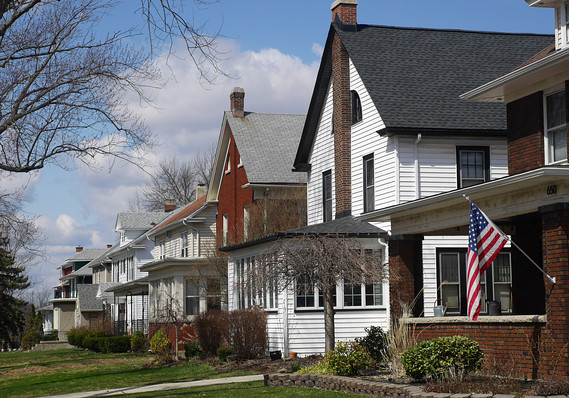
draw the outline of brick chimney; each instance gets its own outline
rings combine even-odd
[[[332,65],[333,99],[334,154],[335,166],[335,183],[336,219],[351,215],[351,120],[351,101],[350,84],[349,55],[338,35],[334,35],[332,46]],[[337,0],[332,5],[332,12],[333,18],[339,18],[344,26],[350,23],[355,26],[356,20],[357,0]]]
[[[176,207],[177,207],[174,199],[166,199],[165,201],[164,208],[164,212],[170,212],[176,209]]]
[[[82,252],[84,248],[81,246],[76,246],[76,253],[78,253]]]
[[[232,112],[234,117],[244,118],[244,99],[245,93],[243,88],[235,87],[230,94],[230,108]]]
[[[332,13],[332,22],[335,22],[337,17],[341,21],[342,25],[350,25],[355,26],[357,23],[357,10],[358,0],[337,0],[333,2],[331,7]]]
[[[107,249],[109,249],[114,245],[111,244],[107,244]]]
[[[206,185],[203,183],[199,183],[196,188],[196,200],[199,199],[207,194],[208,189]]]

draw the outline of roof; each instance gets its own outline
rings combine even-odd
[[[111,301],[114,297],[113,293],[107,292],[107,289],[109,289],[113,287],[121,285],[121,283],[119,282],[102,282],[98,284],[98,289],[96,297],[100,299],[111,299]]]
[[[148,294],[148,277],[147,276],[131,281],[125,283],[121,283],[110,287],[105,290],[107,292],[112,292],[116,296],[132,294]]]
[[[118,242],[109,248],[105,249],[105,250],[101,255],[89,262],[86,266],[92,268],[99,265],[106,263],[110,263],[111,261],[108,257],[109,254],[121,245]]]
[[[500,103],[475,103],[459,99],[460,95],[508,72],[519,66],[553,42],[553,35],[523,34],[397,27],[368,25],[357,25],[357,29],[341,30],[336,24],[332,24],[330,29],[295,162],[295,167],[306,164],[308,160],[331,78],[331,47],[333,37],[338,34],[348,53],[385,125],[385,132],[394,134],[408,132],[485,135],[506,132],[506,106]]]
[[[246,112],[243,118],[233,116],[232,112],[226,110],[225,117],[229,125],[245,168],[249,184],[272,184],[276,183],[289,184],[306,183],[306,175],[292,172],[292,165],[305,120],[306,115],[282,114],[270,114]]]
[[[67,262],[90,261],[98,257],[104,253],[107,249],[95,249],[87,248],[82,250],[82,251],[77,253],[72,257],[70,259],[66,260]]]
[[[334,236],[345,237],[368,238],[378,238],[386,234],[385,231],[367,222],[363,222],[357,219],[353,216],[347,216],[327,222],[307,226],[286,231],[281,231],[258,238],[253,239],[249,241],[226,246],[218,249],[223,252],[228,252],[283,238],[289,238],[307,235]]]
[[[103,309],[102,300],[96,298],[99,287],[98,284],[81,284],[77,286],[77,296],[79,303],[81,311],[99,311]]]
[[[148,230],[159,224],[161,222],[170,214],[166,212],[141,212],[137,213],[118,213],[117,216],[116,226],[116,230]]]
[[[199,210],[205,205],[206,201],[206,194],[193,202],[183,207],[177,212],[173,214],[167,218],[161,223],[150,231],[149,230],[149,235],[153,234],[164,228],[188,217],[195,213]]]
[[[84,266],[75,271],[72,272],[60,278],[62,280],[72,279],[76,277],[83,276],[91,276],[93,272],[93,268],[86,266],[88,265],[84,265]]]

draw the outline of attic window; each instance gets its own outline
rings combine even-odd
[[[362,119],[362,110],[360,98],[357,92],[353,90],[351,92],[351,109],[352,121],[352,125],[357,123],[361,121]]]
[[[229,174],[231,171],[231,161],[230,156],[228,153],[227,159],[227,163],[226,167],[225,174]]]

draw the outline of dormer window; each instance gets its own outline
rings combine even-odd
[[[228,153],[227,159],[227,163],[226,167],[225,174],[229,174],[231,171],[231,161],[230,156]]]
[[[562,161],[567,159],[567,141],[566,118],[566,100],[564,91],[561,91],[545,96],[546,115],[546,130],[545,134],[547,153],[547,163],[553,163]]]
[[[352,121],[352,125],[357,123],[361,121],[362,119],[362,109],[360,97],[356,91],[352,90],[351,93],[351,109]]]

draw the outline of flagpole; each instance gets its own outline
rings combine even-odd
[[[548,278],[548,280],[554,284],[556,284],[556,278],[549,275],[524,251],[507,235],[502,235],[514,246],[536,267],[539,270]],[[469,197],[464,194],[463,195],[463,196],[466,200],[472,204],[474,203],[469,199]]]

